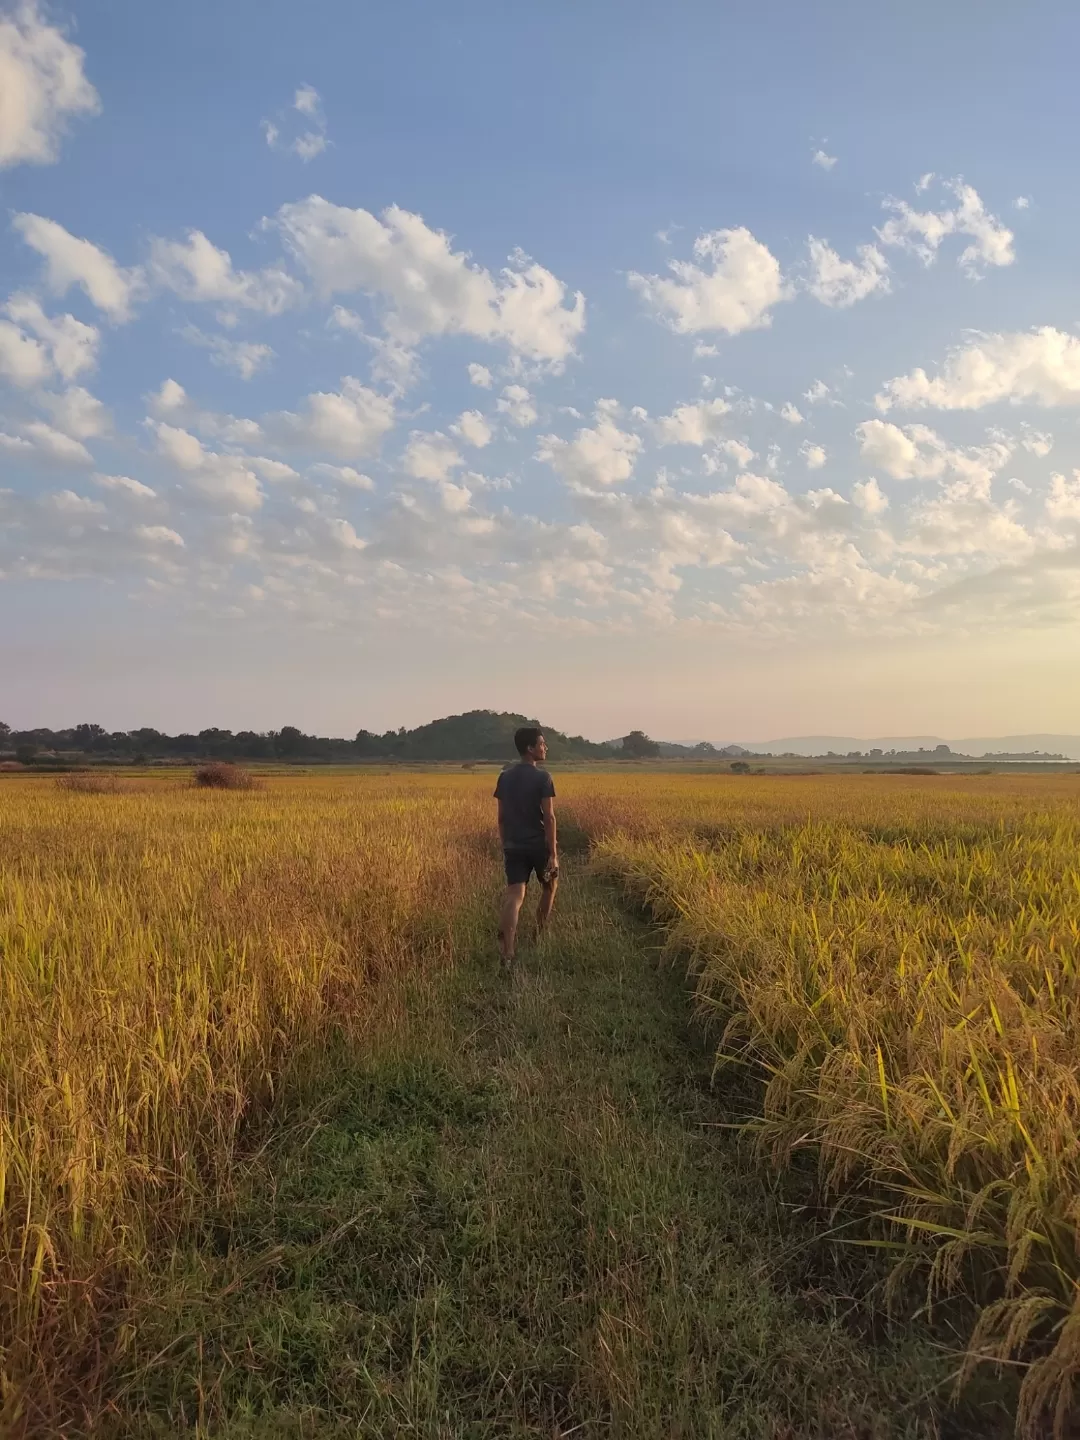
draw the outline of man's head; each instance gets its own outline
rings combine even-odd
[[[514,740],[516,749],[522,758],[529,761],[543,761],[546,757],[546,743],[544,735],[538,727],[521,727],[515,733]]]

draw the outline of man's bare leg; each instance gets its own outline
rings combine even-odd
[[[526,892],[526,884],[508,884],[501,907],[498,937],[500,958],[504,968],[508,968],[513,962],[515,955],[518,920]]]
[[[547,883],[542,883],[536,919],[536,933],[538,940],[545,933],[553,906],[558,885],[558,879],[556,878]]]

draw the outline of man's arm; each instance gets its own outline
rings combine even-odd
[[[505,848],[504,824],[503,807],[503,801],[501,797],[496,796],[498,803],[498,831],[501,845]]]
[[[545,835],[550,863],[557,866],[557,827],[554,809],[554,796],[547,796],[542,799],[541,805]]]

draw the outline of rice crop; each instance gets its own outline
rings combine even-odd
[[[1018,1423],[1026,1435],[1067,1434],[1080,1360],[1080,782],[1074,777],[988,777],[703,778],[641,774],[615,780],[575,779],[573,807],[578,823],[592,836],[596,871],[617,881],[664,926],[669,953],[685,956],[695,979],[697,1010],[716,1035],[718,1063],[749,1067],[762,1081],[760,1110],[746,1124],[759,1146],[780,1164],[811,1150],[840,1223],[893,1256],[895,1290],[915,1271],[922,1275],[930,1305],[947,1292],[968,1297],[974,1317],[962,1375],[984,1361],[1025,1366]]]
[[[336,1036],[361,1045],[367,1025],[393,1023],[394,977],[446,964],[452,957],[452,920],[490,876],[488,790],[465,777],[406,776],[272,781],[259,790],[202,791],[181,780],[147,780],[140,792],[100,794],[42,779],[7,777],[0,793],[0,1431],[17,1430],[30,1397],[40,1417],[91,1391],[109,1348],[124,1345],[109,1323],[125,1296],[137,1292],[150,1257],[228,1186],[230,1167],[269,1100],[301,1069],[316,1086]]]

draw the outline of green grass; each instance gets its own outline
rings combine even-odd
[[[843,1292],[842,1269],[822,1263],[807,1223],[789,1217],[772,1178],[754,1167],[726,1128],[724,1098],[712,1090],[708,1056],[687,1032],[687,1002],[675,975],[657,970],[650,935],[572,864],[560,894],[555,933],[539,947],[522,947],[519,972],[507,982],[495,970],[492,914],[462,916],[470,957],[409,995],[402,1022],[374,1039],[364,1055],[341,1055],[336,1093],[296,1097],[235,1185],[231,1203],[171,1258],[152,1308],[135,1316],[110,1412],[92,1424],[102,1437],[208,1436],[218,1440],[371,1437],[684,1437],[695,1440],[909,1440],[999,1434],[996,1409],[966,1419],[947,1407],[949,1359],[941,1348],[899,1326],[882,1334]]]

